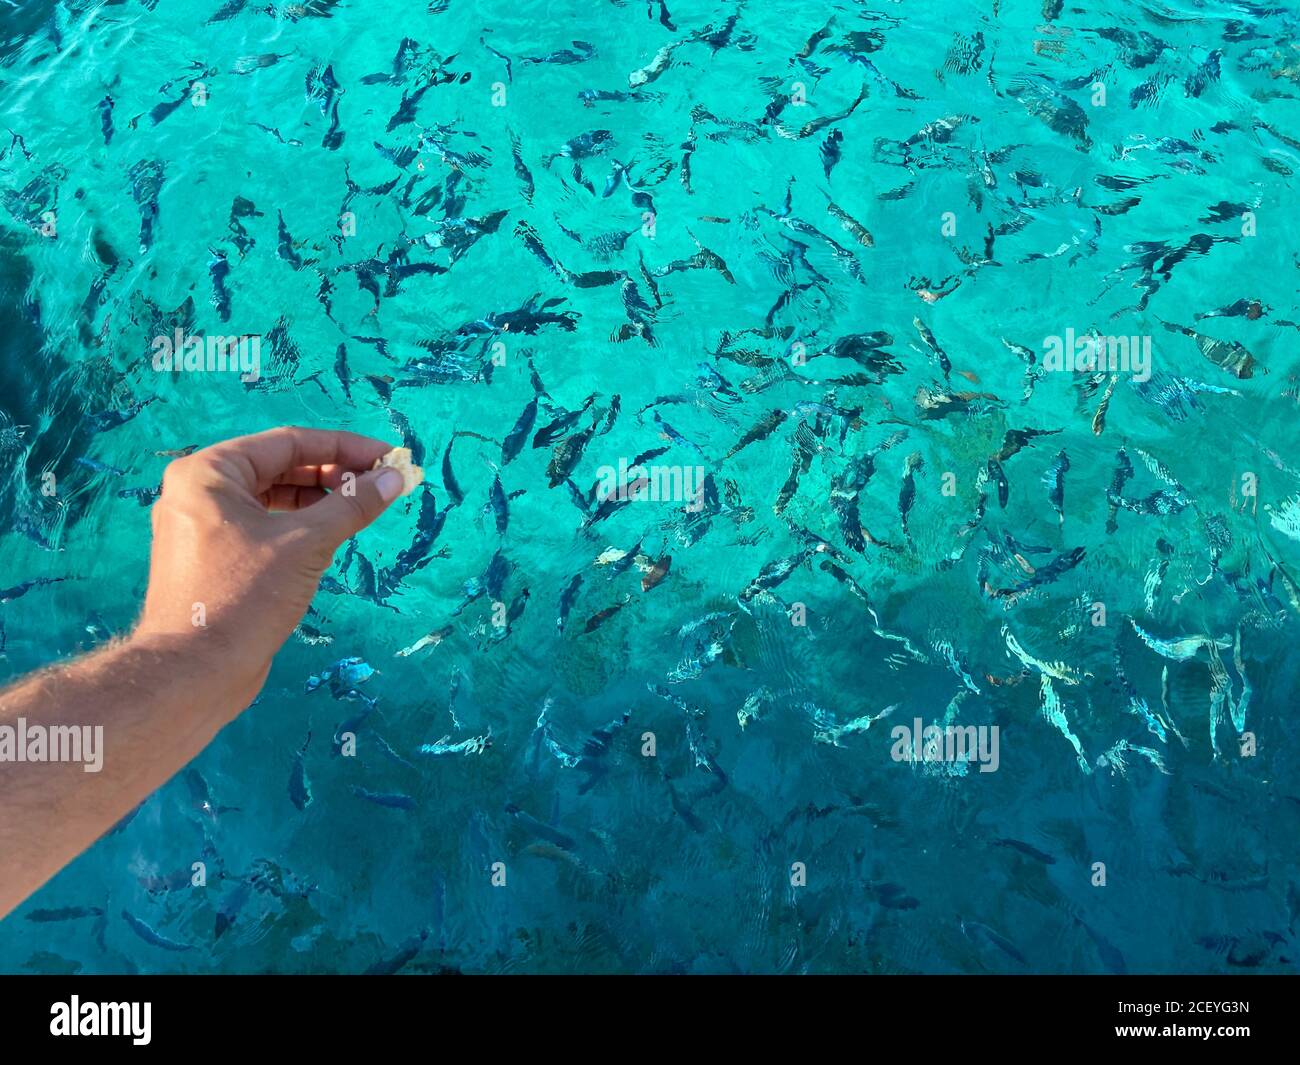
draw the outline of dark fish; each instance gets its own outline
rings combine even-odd
[[[191,768],[185,771],[184,777],[190,794],[191,807],[214,821],[222,814],[229,812],[240,812],[239,808],[219,805],[213,800],[207,781],[197,769]]]
[[[570,273],[549,254],[543,245],[535,229],[525,221],[521,220],[516,225],[514,232],[520,239],[528,250],[550,271],[563,281],[570,281]]]
[[[248,234],[242,223],[241,219],[263,216],[262,212],[258,211],[253,203],[245,198],[236,196],[233,201],[228,224],[230,239],[234,242],[242,258],[254,246],[255,242]]]
[[[576,273],[568,272],[567,280],[577,288],[588,288],[601,287],[619,283],[626,279],[627,275],[625,271],[617,270],[599,270]]]
[[[838,164],[842,157],[841,146],[843,139],[843,133],[835,128],[827,137],[820,147],[820,156],[826,178],[830,178],[832,169]]]
[[[1045,565],[1036,569],[1032,575],[1010,588],[988,588],[988,593],[994,597],[1013,601],[1025,591],[1050,583],[1077,566],[1084,558],[1086,551],[1084,547],[1076,547],[1058,556]]]
[[[230,294],[224,283],[230,272],[230,267],[226,256],[219,251],[213,251],[213,256],[208,265],[213,288],[212,303],[222,321],[229,321],[230,315]]]
[[[995,484],[1000,507],[1005,508],[1009,497],[1009,482],[1000,464],[991,457],[986,464],[987,477]]]
[[[673,444],[689,448],[698,454],[702,454],[701,449],[693,442],[685,437],[664,420],[656,410],[654,414],[654,421],[661,434],[662,438],[670,440]]]
[[[622,282],[620,293],[628,321],[611,335],[611,339],[618,342],[626,341],[635,336],[643,339],[652,346],[656,345],[652,329],[654,314],[640,293],[634,280],[625,276]]]
[[[214,939],[220,939],[232,926],[254,890],[253,884],[248,880],[240,880],[221,900],[215,917],[214,928]]]
[[[452,501],[452,505],[460,505],[464,500],[464,494],[456,480],[451,462],[451,453],[455,438],[454,432],[449,441],[443,456],[441,469],[444,485]]]
[[[1238,378],[1245,379],[1252,377],[1255,360],[1253,355],[1237,341],[1222,341],[1187,328],[1166,322],[1161,322],[1168,331],[1182,333],[1193,339],[1204,357]]]
[[[712,774],[714,779],[709,788],[710,794],[720,791],[728,785],[728,776],[716,759],[710,749],[710,743],[699,723],[704,715],[703,711],[687,703],[662,685],[651,682],[647,684],[647,688],[676,707],[683,715],[688,745],[696,767]]]
[[[296,271],[302,269],[307,263],[296,251],[293,239],[284,221],[282,212],[277,211],[278,223],[278,255],[280,259],[291,264]]]
[[[669,791],[670,802],[674,811],[678,814],[692,831],[702,833],[706,830],[706,826],[681,796],[665,772],[662,777]]]
[[[606,757],[610,751],[617,733],[626,726],[631,717],[631,711],[625,711],[621,716],[594,730],[583,743],[572,767],[585,774],[586,779],[578,785],[577,791],[579,795],[585,794],[608,773],[608,763]]]
[[[895,339],[886,331],[874,331],[869,333],[851,334],[837,338],[830,346],[810,357],[825,355],[853,360],[877,376],[875,383],[882,383],[886,375],[903,373],[905,368],[883,349]]]
[[[262,53],[257,55],[245,56],[236,59],[230,72],[238,75],[248,75],[275,65],[282,59],[290,58],[292,53]]]
[[[25,915],[27,920],[39,923],[54,922],[101,916],[105,913],[104,909],[97,907],[87,907],[77,906],[52,909],[34,909]]]
[[[687,229],[698,249],[696,254],[687,259],[677,260],[655,272],[655,276],[660,277],[676,272],[697,269],[712,269],[717,271],[731,284],[736,284],[735,279],[722,258],[714,252],[700,244]]]
[[[308,73],[306,80],[306,100],[318,104],[321,116],[330,115],[330,124],[322,139],[322,147],[331,150],[337,150],[343,142],[345,134],[340,128],[339,111],[339,99],[343,91],[330,64],[323,67],[317,66]],[[414,149],[409,149],[412,159],[416,154]]]
[[[133,198],[138,206],[141,217],[139,236],[140,251],[145,252],[152,246],[154,230],[159,214],[158,197],[163,183],[164,164],[156,160],[141,160],[132,166],[128,172]]]
[[[347,361],[347,350],[345,344],[340,343],[336,351],[334,366],[334,371],[345,397],[349,404],[353,403],[351,392],[351,381]]]
[[[817,241],[826,246],[835,260],[848,275],[860,283],[866,284],[866,278],[860,263],[850,251],[809,223],[790,214],[788,204],[785,213],[779,215],[764,208],[759,209],[771,215],[783,225],[794,232]],[[768,314],[769,326],[776,312],[798,292],[813,287],[812,281],[805,285],[790,287]],[[806,246],[800,242],[789,241],[800,253],[800,261],[811,271],[811,266],[803,256]],[[827,280],[814,271],[814,279],[823,283]]]
[[[1150,65],[1158,60],[1162,52],[1168,47],[1167,43],[1144,31],[1133,31],[1117,27],[1104,27],[1095,31],[1099,37],[1111,41],[1117,45],[1122,63],[1131,69],[1139,69]],[[1050,20],[1059,17],[1063,5],[1055,0],[1046,0],[1044,7],[1044,17]]]
[[[602,260],[606,260],[615,254],[623,251],[629,238],[639,232],[639,229],[613,231],[599,235],[584,245],[587,250]]]
[[[503,465],[512,461],[521,451],[535,421],[538,407],[538,400],[535,396],[526,406],[511,430],[506,436],[502,448]]]
[[[1137,255],[1135,259],[1119,267],[1119,271],[1137,269],[1142,276],[1133,284],[1144,292],[1137,305],[1137,310],[1145,310],[1150,299],[1170,277],[1173,269],[1194,256],[1206,256],[1217,243],[1240,243],[1240,237],[1218,237],[1208,234],[1199,233],[1192,235],[1183,245],[1175,246],[1163,241],[1140,241],[1125,246],[1125,251]],[[1167,328],[1195,335],[1184,329],[1164,323]]]
[[[596,613],[588,619],[584,628],[584,634],[592,632],[624,607],[632,597],[628,596],[621,601]]]
[[[764,416],[734,444],[724,457],[724,461],[738,453],[750,444],[764,439],[768,436],[788,418],[788,412],[783,409],[774,409]]]
[[[505,807],[505,812],[511,815],[529,834],[549,842],[565,850],[573,850],[576,846],[576,841],[570,836],[540,821],[513,803],[508,803]]]
[[[391,404],[393,377],[386,375],[380,376],[367,373],[366,379],[379,397],[384,406]]]
[[[429,929],[422,929],[418,934],[405,941],[394,953],[375,962],[365,970],[364,976],[395,975],[419,954],[429,934]]]
[[[394,792],[390,793],[376,792],[359,785],[350,785],[350,791],[356,796],[378,805],[393,809],[410,810],[415,808],[416,802],[411,796],[401,793]]]
[[[98,103],[101,119],[101,129],[105,146],[110,144],[114,133],[113,116],[114,101],[111,95],[107,95]]]
[[[411,93],[403,89],[398,108],[390,118],[386,126],[386,132],[390,132],[402,126],[414,122],[417,116],[418,107],[423,97],[433,86],[434,82],[427,82]]]
[[[562,634],[575,598],[583,582],[582,573],[577,573],[570,581],[561,593],[557,623],[557,633]]]
[[[1064,502],[1064,483],[1065,475],[1070,468],[1070,461],[1066,452],[1063,448],[1049,466],[1043,482],[1048,486],[1048,496],[1049,502],[1058,515],[1058,524],[1063,526],[1064,518],[1063,506]]]
[[[831,36],[834,17],[833,15],[826,25],[811,35],[800,50],[795,56],[796,59],[808,59],[821,43]]]
[[[1223,51],[1215,49],[1207,57],[1186,79],[1184,83],[1185,95],[1192,97],[1199,97],[1211,83],[1216,82],[1220,79],[1220,63]]]
[[[757,595],[782,583],[811,556],[812,549],[806,549],[794,555],[772,561],[764,565],[756,576],[738,596],[742,602],[750,600]]]
[[[1116,466],[1110,486],[1107,491],[1107,496],[1109,508],[1105,529],[1108,534],[1113,534],[1117,528],[1117,515],[1124,487],[1128,480],[1132,477],[1134,472],[1132,464],[1124,448],[1120,448],[1116,457]]]
[[[1107,388],[1092,420],[1091,426],[1093,434],[1099,436],[1104,430],[1106,414],[1118,380],[1118,374],[1112,374]]]
[[[868,889],[881,905],[889,908],[906,910],[916,908],[920,905],[918,900],[911,896],[898,884],[886,882],[869,884]]]
[[[917,329],[925,343],[935,355],[946,380],[950,377],[952,368],[951,363],[946,353],[939,345],[934,335],[925,323],[918,318],[913,318],[913,324]]]
[[[491,559],[483,575],[484,588],[491,600],[496,601],[501,601],[505,581],[514,567],[499,548]]]
[[[797,139],[805,138],[822,129],[848,118],[867,97],[869,92],[867,84],[864,83],[857,97],[842,111],[822,116],[807,123],[799,130],[793,133],[781,129],[782,134]]]
[[[121,914],[123,918],[139,938],[152,945],[166,950],[179,952],[193,949],[192,945],[183,943],[168,938],[155,931],[151,926],[124,909]]]
[[[548,424],[537,431],[532,440],[533,449],[548,447],[567,433],[594,401],[596,397],[594,393],[587,397],[582,406],[577,410],[560,415]]]
[[[1007,938],[988,926],[978,922],[959,918],[959,925],[964,935],[973,943],[979,944],[981,940],[990,943],[1022,965],[1028,964],[1025,958],[1014,945]]]
[[[1022,841],[1010,838],[999,838],[992,841],[993,845],[1013,849],[1045,865],[1055,864],[1055,858],[1039,849]]]
[[[134,498],[140,506],[149,506],[156,500],[161,493],[161,486],[151,488],[147,487],[139,487],[121,490],[116,494],[120,498]]]
[[[551,488],[557,487],[567,479],[581,458],[596,429],[597,421],[593,420],[589,427],[561,441],[555,448],[547,468],[548,483]]]
[[[615,394],[611,400],[610,406],[602,423],[596,435],[602,436],[610,432],[614,425],[621,410],[621,395]]]
[[[982,411],[1005,405],[995,394],[966,391],[956,392],[946,389],[938,389],[921,386],[917,391],[915,398],[916,413],[927,420],[937,420],[955,414]]]
[[[1230,304],[1213,311],[1196,313],[1195,318],[1199,320],[1211,317],[1244,317],[1250,320],[1256,320],[1267,315],[1271,308],[1265,305],[1259,299],[1239,299]]]
[[[311,738],[310,730],[303,745],[295,754],[288,786],[289,797],[293,803],[300,811],[305,809],[313,800],[311,785],[305,770],[305,754]]]
[[[828,212],[840,222],[841,226],[863,246],[870,248],[874,246],[874,240],[871,234],[864,226],[828,198]]]
[[[819,566],[823,571],[828,573],[847,588],[850,592],[862,601],[869,609],[873,609],[870,597],[857,581],[840,566],[828,559],[824,559]]]
[[[183,105],[186,101],[191,99],[194,85],[201,79],[192,79],[181,91],[177,99],[164,101],[156,105],[150,112],[150,118],[154,125],[158,125]]]
[[[1039,119],[1055,132],[1069,137],[1077,142],[1077,150],[1090,151],[1093,142],[1087,133],[1088,122],[1087,117],[1081,106],[1050,83],[1034,82],[1009,89],[1006,93],[1019,101],[1029,114]]]
[[[629,468],[641,466],[650,461],[667,453],[671,449],[667,446],[663,446],[651,449],[638,455],[633,461]]]
[[[540,57],[525,57],[521,61],[526,64],[548,64],[569,65],[584,62],[595,57],[596,51],[593,45],[583,41],[573,40],[573,49],[560,49]]]
[[[1109,972],[1115,975],[1127,975],[1126,965],[1123,957],[1119,950],[1084,921],[1075,916],[1075,921],[1086,931],[1096,947],[1103,964]]]
[[[512,599],[506,611],[503,626],[494,638],[498,642],[505,639],[511,634],[513,625],[523,613],[531,596],[529,589],[525,587]]]
[[[729,45],[734,31],[744,7],[743,2],[724,22],[716,31],[711,25],[696,34],[693,39],[710,45],[714,54]],[[660,0],[661,20],[667,12]],[[666,28],[673,29],[671,24],[664,22]]]
[[[480,42],[486,49],[503,62],[506,72],[508,82],[512,83],[512,61],[510,57],[487,44],[486,40],[480,37]]]
[[[192,873],[190,867],[185,867],[168,874],[140,876],[136,878],[140,886],[151,895],[163,895],[178,891],[192,886]]]
[[[687,194],[694,194],[691,185],[691,158],[696,149],[695,126],[691,126],[687,139],[681,146],[683,154],[680,166],[681,181]],[[788,98],[785,94],[781,94],[783,100]]]
[[[603,153],[613,143],[614,137],[612,131],[599,129],[579,135],[566,142],[558,152],[554,153],[545,161],[548,166],[556,158],[563,157],[578,160],[594,157]]]
[[[1141,499],[1129,499],[1122,497],[1117,497],[1118,506],[1131,512],[1149,516],[1177,514],[1191,502],[1180,492],[1160,489]]]
[[[34,588],[62,582],[71,579],[67,577],[50,578],[46,577],[38,577],[0,591],[0,604],[6,604],[21,597]]]
[[[317,271],[320,281],[317,291],[317,299],[324,311],[327,318],[333,321],[332,312],[332,301],[330,297],[334,290],[334,285],[323,271]]]
[[[911,535],[908,526],[908,519],[916,498],[915,472],[923,468],[924,462],[920,452],[910,454],[905,462],[903,480],[900,492],[898,506],[903,534],[910,539]]]
[[[627,570],[641,554],[642,541],[638,541],[635,545],[620,558],[610,564],[609,579],[613,579]]]
[[[801,422],[795,433],[792,445],[792,462],[789,475],[779,491],[774,504],[774,513],[780,515],[797,492],[800,476],[808,472],[812,459],[816,453],[816,440],[808,429],[806,422]]]
[[[1010,429],[1005,432],[1002,444],[999,451],[992,457],[1000,462],[1004,462],[1027,446],[1031,446],[1036,439],[1041,436],[1057,434],[1063,430]]]
[[[531,205],[534,193],[534,182],[531,173],[523,159],[521,144],[517,135],[512,130],[510,134],[515,174],[521,185],[525,202]]]
[[[411,38],[404,37],[400,42],[389,72],[372,73],[361,77],[361,83],[366,85],[377,84],[401,84],[419,56],[420,50],[418,42]]]

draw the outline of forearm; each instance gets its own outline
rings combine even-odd
[[[193,639],[134,638],[121,641],[68,663],[55,665],[0,691],[0,815],[0,918],[7,914],[190,761],[254,698],[261,677],[241,677],[238,670],[220,667]],[[28,760],[29,753],[48,760],[57,754],[49,740],[55,728],[72,725],[88,743],[80,747],[80,761]],[[77,754],[78,744],[62,729],[62,758]],[[39,746],[19,752],[15,748],[25,737]]]
[[[257,696],[275,654],[302,619],[338,547],[378,517],[406,487],[406,476],[396,468],[376,468],[391,446],[369,437],[295,427],[276,429],[219,443],[172,462],[163,474],[163,491],[150,510],[153,536],[148,590],[135,636],[83,658],[51,667],[0,692],[0,918],[7,914],[190,761]],[[88,773],[84,748],[87,730],[93,744],[97,727],[102,738],[102,764]],[[60,760],[50,760],[40,737],[62,733]],[[36,748],[25,736],[34,729]]]

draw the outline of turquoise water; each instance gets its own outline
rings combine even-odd
[[[1299,803],[1292,690],[1300,575],[1295,190],[1300,158],[1300,19],[1294,9],[1226,3],[1052,5],[603,3],[227,5],[161,2],[26,4],[0,13],[2,587],[53,577],[0,605],[5,676],[81,652],[130,626],[145,587],[149,505],[171,451],[285,423],[352,428],[422,450],[429,486],[342,551],[302,631],[281,652],[261,698],[191,766],[0,926],[0,967],[7,971],[924,972],[1286,971],[1294,967]],[[260,378],[154,370],[152,341],[179,327],[192,336],[259,336]],[[663,447],[653,462],[706,477],[703,497],[632,502],[595,521],[600,471]],[[998,768],[897,759],[890,729],[916,721],[999,729]],[[1151,364],[1098,371],[1045,368],[1048,337],[1133,336]],[[353,656],[378,672],[310,690],[308,679]],[[535,399],[537,416],[517,457],[505,462],[508,434]],[[330,740],[373,701],[348,758]],[[141,938],[122,910],[188,950],[165,950]],[[102,909],[74,921],[30,920],[34,909]],[[289,779],[300,755],[313,801],[293,802]],[[420,522],[438,532],[416,569],[409,553]],[[409,797],[409,808],[367,802],[355,789]],[[533,434],[575,413],[547,447]],[[496,469],[509,520],[492,510]]]

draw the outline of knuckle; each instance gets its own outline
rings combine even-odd
[[[169,493],[173,496],[192,491],[210,484],[216,469],[217,457],[202,452],[198,452],[189,456],[173,460],[164,470],[162,485],[164,494]]]
[[[175,459],[166,466],[162,480],[163,493],[172,493],[184,487],[188,482],[192,468],[191,457]]]

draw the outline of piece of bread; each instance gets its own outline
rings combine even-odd
[[[402,474],[403,482],[402,497],[411,494],[424,478],[424,472],[422,468],[412,464],[412,453],[410,449],[405,447],[399,447],[390,451],[377,460],[372,468],[377,469],[385,467],[396,469]]]

